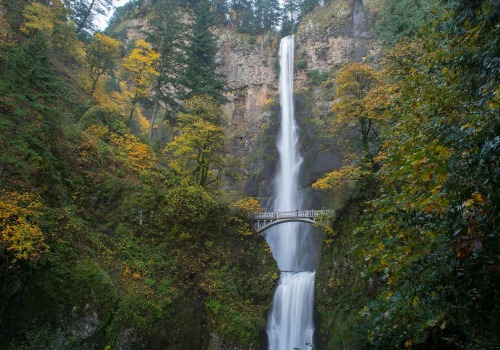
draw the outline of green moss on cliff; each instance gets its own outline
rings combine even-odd
[[[331,231],[327,231],[321,252],[320,265],[316,274],[316,298],[317,322],[316,326],[317,332],[318,348],[331,349],[361,349],[366,344],[359,330],[359,312],[368,300],[373,297],[374,287],[371,282],[361,277],[360,272],[362,267],[358,258],[352,256],[353,232],[356,227],[361,224],[360,220],[364,206],[363,201],[351,201],[338,214]]]

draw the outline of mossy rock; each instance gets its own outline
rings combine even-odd
[[[117,291],[109,275],[95,263],[85,260],[75,264],[69,263],[65,266],[57,265],[38,271],[25,283],[21,292],[8,304],[2,321],[9,325],[11,332],[1,332],[4,339],[0,339],[0,347],[7,342],[14,348],[30,349],[36,348],[36,344],[47,344],[48,348],[60,348],[53,344],[67,344],[60,349],[70,349],[74,344],[78,348],[83,348],[88,344],[96,345],[108,321],[112,315],[117,296]]]

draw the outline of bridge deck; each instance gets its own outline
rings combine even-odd
[[[303,211],[290,211],[280,212],[281,211],[274,212],[268,212],[254,213],[251,218],[255,221],[262,220],[271,220],[293,218],[308,218],[313,219],[323,215],[329,214],[333,212],[332,210],[307,210]]]
[[[254,213],[252,216],[252,220],[257,233],[260,233],[271,227],[281,223],[290,222],[304,222],[314,224],[319,218],[320,220],[322,216],[333,213],[333,210],[310,210],[300,211],[296,211],[274,212],[268,212]]]

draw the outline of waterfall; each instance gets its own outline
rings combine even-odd
[[[362,1],[358,0],[355,4],[353,12],[353,33],[354,37],[358,37],[364,35],[366,30],[365,25],[366,21],[365,20],[365,15]]]
[[[314,329],[313,316],[314,286],[315,273],[316,259],[316,247],[315,240],[308,226],[300,223],[284,223],[271,228],[266,235],[266,239],[271,249],[281,271],[280,280],[274,295],[272,309],[268,322],[269,350],[288,350],[299,349],[303,350],[312,347]],[[274,205],[274,211],[283,211],[300,210],[303,200],[298,182],[300,166],[302,162],[302,158],[299,153],[299,146],[296,122],[294,118],[293,85],[294,36],[289,36],[282,39],[280,45],[280,78],[279,82],[281,111],[281,127],[277,142],[280,164],[275,180],[276,194]]]

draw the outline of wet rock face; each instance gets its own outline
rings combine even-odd
[[[302,131],[300,136],[306,169],[303,173],[302,185],[307,187],[326,171],[337,169],[341,166],[341,149],[328,149],[327,140],[322,140],[317,135],[333,116],[332,109],[335,88],[333,82],[336,71],[346,62],[361,61],[377,66],[379,50],[374,24],[381,0],[335,0],[327,5],[318,8],[305,18],[299,26],[296,34],[295,55],[296,66],[295,70],[296,116]],[[229,101],[225,108],[228,125],[227,131],[231,153],[237,156],[241,163],[241,181],[228,187],[244,191],[249,195],[265,198],[271,196],[277,155],[274,144],[278,128],[273,127],[279,120],[278,74],[277,69],[279,38],[273,33],[263,36],[251,37],[237,33],[227,28],[217,29],[219,49],[218,59],[220,64],[219,71],[225,78],[229,90],[227,96]],[[319,123],[310,123],[314,117]]]
[[[277,83],[273,71],[273,62],[276,58],[277,48],[279,44],[279,39],[276,34],[272,33],[265,35],[260,35],[255,37],[239,34],[233,30],[224,27],[216,29],[217,42],[219,46],[218,59],[220,65],[219,72],[224,75],[229,90],[233,90],[251,87],[251,86],[268,87],[277,87]]]
[[[375,20],[381,0],[335,0],[327,5],[318,8],[301,22],[297,31],[296,40],[296,57],[304,59],[307,63],[307,69],[333,73],[343,64],[355,61],[362,61],[377,64],[380,48],[376,39]],[[307,71],[303,70],[297,74],[296,84],[299,88],[308,84]]]
[[[91,305],[90,303],[86,303],[82,308],[82,310],[78,310],[79,308],[78,306],[74,306],[72,311],[72,315],[74,319],[69,323],[69,333],[74,337],[81,339],[86,339],[93,335],[100,325],[100,321],[98,313],[96,309],[96,305]],[[75,317],[77,314],[82,314],[78,317]]]
[[[240,163],[239,169],[241,180],[228,186],[234,189],[243,190],[252,179],[257,169],[261,167],[263,160],[257,155],[262,147],[262,132],[271,122],[272,116],[271,109],[278,95],[278,82],[274,69],[276,63],[279,40],[277,33],[271,33],[254,37],[237,33],[233,30],[228,28],[217,28],[216,33],[219,49],[217,59],[219,64],[218,71],[224,78],[227,84],[227,91],[226,95],[228,102],[224,107],[227,126],[228,143],[230,147],[230,153],[237,158]],[[260,189],[250,191],[256,196]]]

